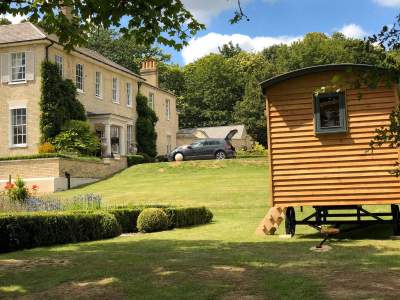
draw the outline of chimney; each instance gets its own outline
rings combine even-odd
[[[158,70],[157,63],[155,59],[150,58],[150,59],[145,60],[142,64],[140,72],[140,75],[144,78],[145,78],[148,83],[154,86],[159,87],[158,82]]]

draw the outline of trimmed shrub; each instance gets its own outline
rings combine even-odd
[[[145,153],[139,153],[137,154],[143,156],[144,160],[144,163],[151,163],[155,162],[155,158]]]
[[[121,234],[121,227],[117,221],[116,217],[112,214],[104,212],[94,212],[90,213],[80,212],[62,212],[58,213],[28,213],[8,215],[0,215],[0,252],[7,252],[27,248],[31,248],[35,247],[95,240],[115,237]]]
[[[120,225],[123,233],[137,232],[138,231],[137,226],[137,221],[140,214],[142,210],[138,208],[131,209],[127,208],[125,209],[116,209],[108,210],[109,213],[115,216],[116,219]]]
[[[157,162],[168,162],[168,158],[167,155],[158,155],[155,160]]]
[[[137,227],[139,231],[144,232],[153,232],[160,231],[168,229],[169,225],[169,220],[167,215],[163,209],[159,208],[147,208],[142,211],[139,216],[137,222]]]
[[[192,226],[197,225],[210,223],[213,218],[213,214],[208,208],[204,207],[197,207],[193,208],[168,208],[164,209],[168,217],[169,221],[169,228],[176,228]]]
[[[68,120],[63,126],[60,133],[55,137],[53,142],[57,151],[62,152],[72,153],[82,155],[94,155],[100,148],[100,142],[97,136],[93,133],[91,131],[89,123],[87,121],[73,120]]]
[[[47,142],[40,144],[38,148],[38,152],[39,154],[50,153],[54,153],[56,152],[55,148],[51,143]]]
[[[144,163],[144,159],[143,155],[128,155],[127,157],[128,167],[135,165]]]

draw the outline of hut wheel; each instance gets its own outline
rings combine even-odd
[[[392,204],[391,207],[393,222],[393,231],[394,235],[400,235],[400,213],[399,206],[395,204]]]
[[[296,222],[295,211],[293,207],[289,207],[286,209],[285,220],[285,226],[286,234],[290,234],[292,236],[296,235],[295,234],[296,226]]]

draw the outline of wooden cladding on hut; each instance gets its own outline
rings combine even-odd
[[[267,122],[270,152],[271,194],[271,206],[340,205],[367,204],[385,204],[400,203],[400,190],[399,179],[389,173],[399,158],[398,150],[385,145],[371,152],[369,144],[374,136],[375,128],[389,125],[389,116],[398,103],[397,86],[382,84],[375,88],[353,88],[349,77],[354,78],[354,74],[349,69],[357,70],[357,72],[372,72],[372,66],[347,64],[320,66],[304,69],[273,78],[261,84],[266,100]],[[348,78],[342,82],[342,86],[325,93],[323,87],[333,87],[332,78]]]

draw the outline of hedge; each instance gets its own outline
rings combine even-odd
[[[58,212],[56,213],[28,213],[8,215],[0,215],[0,252],[7,252],[27,248],[31,248],[41,246],[96,240],[115,237],[121,234],[121,227],[114,215],[106,212],[81,213],[73,212]]]
[[[135,208],[132,209],[126,208],[122,209],[116,209],[108,210],[107,212],[114,215],[116,219],[120,225],[123,233],[137,232],[137,220],[142,210],[143,209]]]
[[[124,208],[112,209],[105,211],[79,211],[57,212],[16,213],[12,214],[0,214],[0,253],[29,248],[102,239],[115,237],[123,233],[138,232],[137,224],[139,215],[145,208],[137,208]],[[211,211],[205,207],[189,208],[167,208],[161,205],[156,207],[156,205],[151,208],[158,207],[164,211],[168,218],[168,229],[198,225],[212,222],[213,215]]]
[[[93,161],[100,162],[101,160],[100,158],[93,156],[78,156],[70,154],[62,153],[42,153],[40,154],[24,155],[12,156],[0,157],[0,161],[24,160],[38,159],[55,158],[64,158],[73,160],[84,161]]]
[[[144,159],[143,155],[128,155],[127,158],[128,167],[135,165],[144,163],[145,162]]]
[[[212,221],[213,215],[209,209],[205,207],[196,207],[194,208],[168,208],[164,209],[169,219],[170,228],[176,228],[192,226],[197,225],[210,223]]]

